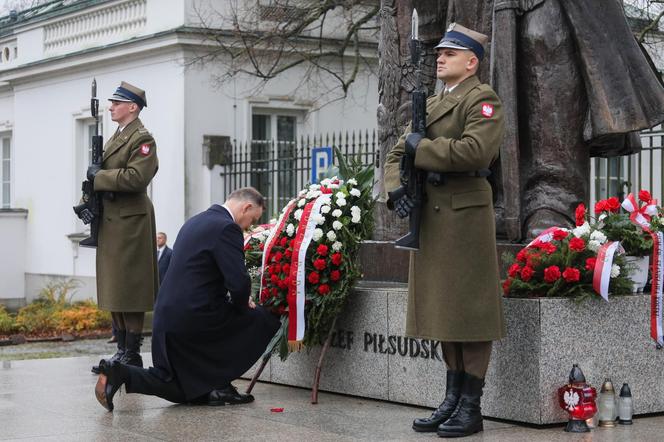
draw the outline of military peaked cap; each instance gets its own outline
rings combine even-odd
[[[132,102],[138,105],[140,108],[147,107],[147,104],[145,91],[126,82],[122,81],[120,86],[116,90],[114,94],[109,98],[109,101],[115,101]]]
[[[444,36],[436,47],[436,49],[441,48],[447,48],[473,51],[477,57],[482,61],[484,54],[484,47],[488,41],[488,36],[464,27],[453,22],[448,28]]]

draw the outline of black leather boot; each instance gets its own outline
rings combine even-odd
[[[142,333],[133,333],[127,332],[126,341],[126,350],[123,357],[120,360],[121,363],[138,367],[143,367],[143,363],[142,358],[140,354],[140,349],[142,341]]]
[[[451,417],[438,427],[437,434],[441,437],[461,437],[466,436],[483,431],[483,421],[481,413],[480,401],[484,384],[484,380],[467,373],[465,373],[461,394],[457,408]]]
[[[117,360],[121,360],[125,353],[126,349],[126,330],[116,330],[117,344],[117,352],[112,356],[105,360],[110,363]],[[91,370],[93,374],[97,374],[97,375],[101,373],[99,365],[94,365]]]
[[[465,372],[448,370],[447,375],[446,393],[443,401],[437,409],[427,418],[418,418],[413,421],[412,429],[418,432],[434,432],[438,430],[439,425],[446,421],[453,413],[457,406],[459,399]]]
[[[109,411],[113,411],[114,407],[113,398],[122,385],[129,380],[128,368],[119,361],[110,362],[102,359],[99,364],[100,374],[95,389],[95,396],[100,404]]]

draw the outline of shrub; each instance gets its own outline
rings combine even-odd
[[[107,327],[110,327],[111,321],[110,313],[101,311],[97,307],[95,303],[91,301],[77,302],[72,306],[63,310],[55,312],[54,317],[57,331],[78,332],[85,330],[90,330]]]
[[[16,331],[16,327],[15,320],[14,316],[9,313],[6,309],[4,305],[0,305],[0,334],[10,334]]]

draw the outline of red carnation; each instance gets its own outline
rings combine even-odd
[[[324,245],[325,244],[320,244],[317,248],[317,254],[321,255],[322,256],[327,256],[328,252],[328,246]]]
[[[283,258],[283,254],[280,252],[278,252],[274,254],[273,258],[274,262],[280,262]]]
[[[264,250],[265,243],[264,245],[264,243],[260,243],[259,246],[259,250],[262,250],[260,251]]]
[[[282,279],[278,280],[277,284],[280,289],[286,289],[288,286],[287,282],[285,279]]]
[[[315,268],[318,270],[322,270],[326,268],[327,266],[326,261],[323,259],[315,259],[313,263],[314,268]]]
[[[566,282],[576,282],[580,280],[580,272],[578,269],[569,267],[563,271],[562,275]]]
[[[526,262],[527,260],[527,250],[524,248],[518,252],[516,256],[516,260],[522,262]]]
[[[330,280],[335,282],[339,280],[341,278],[341,274],[339,270],[334,270],[330,272]]]
[[[288,246],[291,250],[293,247],[294,243],[294,239],[292,239],[288,242]]]
[[[279,277],[275,274],[272,274],[270,278],[271,282],[275,285],[279,285],[278,284],[280,280]]]
[[[620,203],[617,197],[612,197],[606,200],[608,209],[612,212],[616,213],[619,211],[620,207]]]
[[[281,272],[282,268],[281,264],[275,264],[271,267],[273,267],[273,272],[270,273],[277,273],[277,274]]]
[[[551,266],[544,269],[544,280],[549,283],[552,283],[556,281],[561,277],[561,273],[559,267],[557,266]]]
[[[521,268],[519,264],[517,263],[516,263],[511,266],[510,267],[508,271],[508,275],[513,278],[514,277],[519,273]]]
[[[542,250],[548,254],[553,254],[557,249],[557,248],[553,243],[549,242],[541,245],[540,248]]]
[[[509,292],[512,280],[513,279],[509,278],[504,281],[503,280],[502,286],[504,294],[507,295]]]
[[[521,271],[521,279],[526,282],[530,280],[534,274],[535,272],[533,268],[529,266],[525,266]]]
[[[252,247],[250,243],[249,242],[244,245],[244,249],[242,250],[246,251],[251,250]]]
[[[318,290],[319,294],[324,295],[329,293],[330,291],[330,286],[326,284],[321,284],[318,288]]]
[[[561,229],[558,229],[554,231],[553,235],[553,239],[559,241],[567,237],[570,234],[566,231]]]
[[[288,263],[284,263],[282,266],[282,270],[285,274],[289,274],[290,268],[290,264]]]
[[[271,293],[273,297],[277,297],[278,293],[279,293],[277,288],[276,287],[272,287],[271,289]]]
[[[290,260],[292,256],[292,251],[291,249],[287,249],[284,253],[285,258],[288,260]]]
[[[575,216],[576,226],[580,226],[584,224],[585,221],[586,209],[585,205],[581,202],[577,207],[575,211]]]
[[[585,248],[585,241],[581,238],[575,238],[577,237],[570,239],[569,245],[569,249],[573,251],[580,252],[584,250]]]
[[[333,254],[332,253],[331,259],[332,263],[337,266],[339,266],[342,262],[342,257],[341,253],[337,252]]]
[[[589,271],[593,271],[595,267],[596,263],[596,257],[592,257],[586,259],[585,269]]]
[[[282,247],[286,247],[287,241],[288,243],[288,238],[284,236],[280,239],[279,244]]]
[[[596,203],[594,208],[595,214],[599,214],[605,211],[607,211],[609,210],[607,206],[606,200],[601,200]]]
[[[320,280],[320,276],[318,272],[313,271],[309,273],[308,278],[309,283],[313,284],[317,284]]]
[[[261,297],[264,299],[270,297],[270,292],[268,288],[266,286],[261,292]]]
[[[640,190],[638,196],[639,200],[643,202],[648,203],[651,201],[652,197],[649,191],[645,190]]]

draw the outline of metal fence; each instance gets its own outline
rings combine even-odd
[[[234,189],[246,186],[253,186],[266,196],[267,206],[264,216],[264,221],[276,215],[299,190],[312,181],[312,150],[316,147],[337,147],[346,158],[356,157],[365,165],[374,164],[377,145],[376,131],[364,131],[342,132],[301,138],[295,141],[265,140],[253,140],[232,146],[231,160],[221,173],[224,189],[224,196]],[[338,166],[338,160],[334,154],[332,163]]]
[[[652,129],[641,132],[641,137],[643,148],[641,152],[633,155],[610,158],[594,158],[591,162],[590,205],[591,209],[598,200],[616,196],[621,200],[630,192],[636,194],[642,189],[649,190],[654,198],[661,202],[664,195],[664,181],[662,175],[664,168],[663,144],[664,138],[664,131],[661,125]]]

